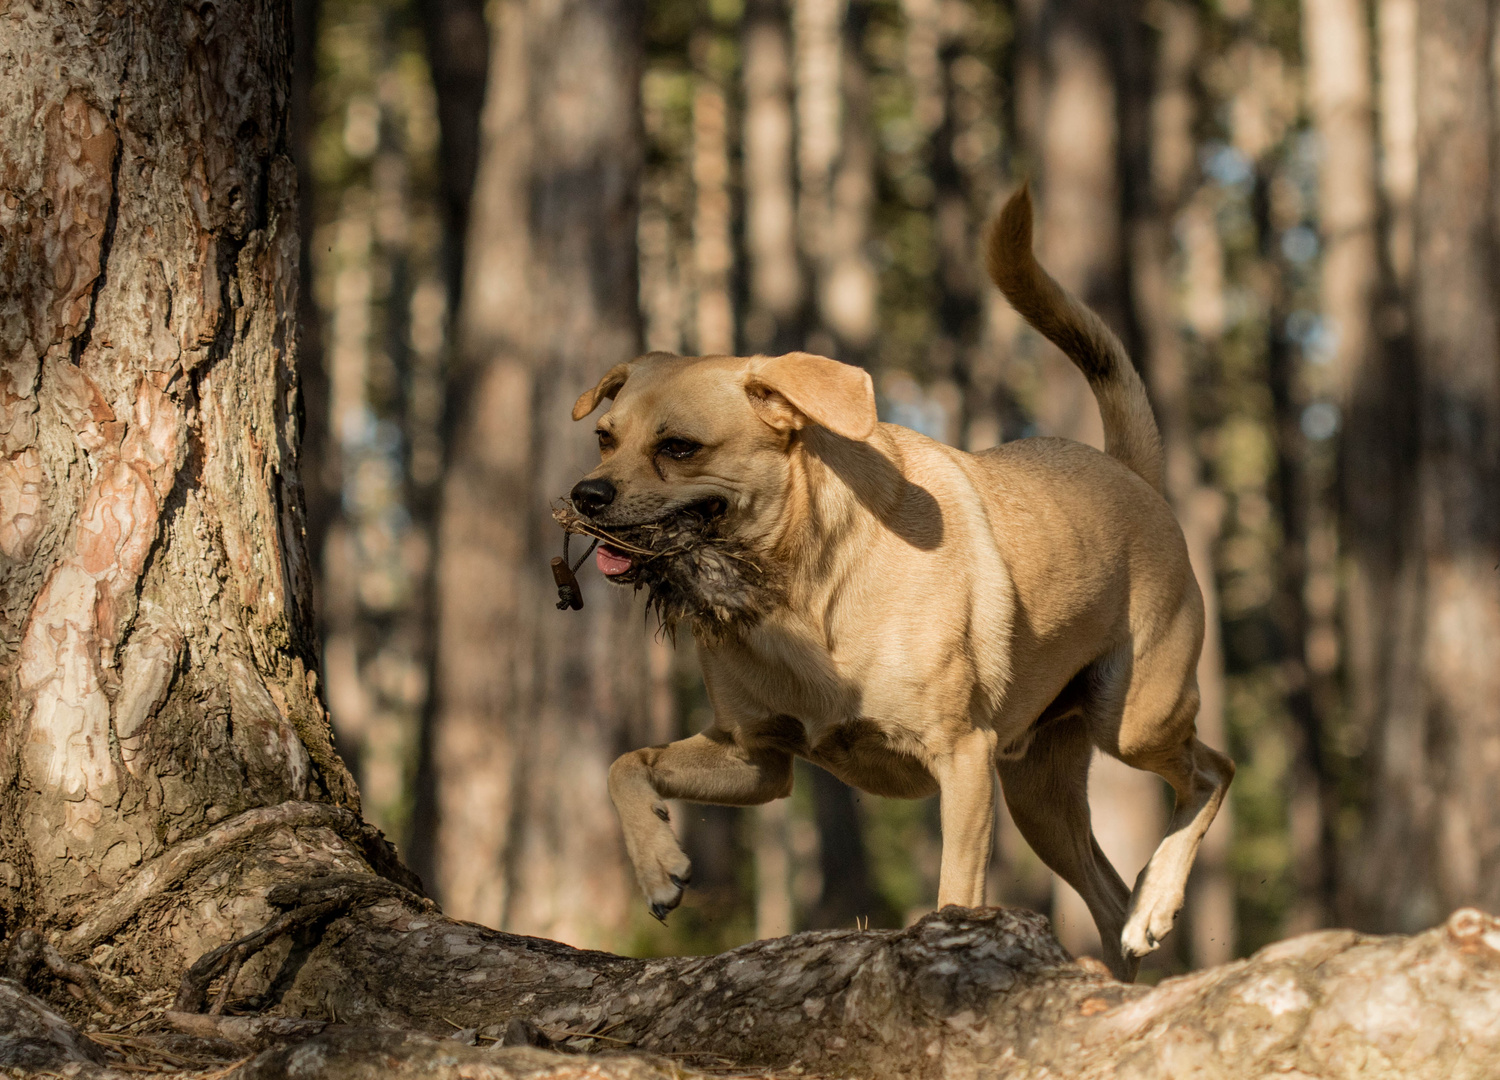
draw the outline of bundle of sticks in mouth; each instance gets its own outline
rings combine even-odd
[[[588,535],[616,550],[649,559],[670,557],[687,552],[694,544],[681,542],[661,547],[645,547],[627,540],[618,534],[603,529],[565,503],[557,503],[552,510],[552,516],[566,533]],[[627,527],[628,531],[646,542],[682,533],[682,529],[670,519],[662,521]],[[712,538],[700,536],[698,543]]]
[[[564,500],[553,505],[552,515],[564,531],[564,555],[551,559],[551,567],[559,597],[557,605],[559,610],[580,610],[583,606],[581,588],[575,573],[601,540],[619,551],[649,559],[676,553],[675,551],[658,551],[638,546],[601,528],[575,510]],[[574,533],[593,537],[594,541],[576,562],[570,564],[568,556],[568,541]]]
[[[711,518],[689,509],[657,521],[617,528],[612,532],[577,512],[566,500],[560,500],[552,507],[552,515],[565,534],[563,556],[551,559],[552,570],[559,592],[559,609],[582,609],[583,603],[576,572],[596,544],[602,542],[615,551],[636,557],[637,567],[630,572],[629,580],[642,584],[642,571],[650,577],[650,564],[685,555],[708,546],[736,562],[749,562],[734,542],[713,532]],[[567,540],[573,534],[590,536],[595,541],[578,561],[569,563]]]

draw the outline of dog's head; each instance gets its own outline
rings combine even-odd
[[[853,441],[867,439],[876,425],[876,405],[870,376],[861,369],[802,352],[775,357],[687,357],[656,352],[611,369],[572,409],[575,421],[589,416],[605,398],[614,402],[596,423],[602,462],[570,492],[574,507],[599,527],[614,534],[641,537],[637,530],[651,525],[671,534],[673,543],[690,546],[678,524],[686,523],[692,533],[757,552],[777,533],[786,509],[792,474],[792,455],[800,432],[814,424]],[[606,545],[601,546],[600,568],[614,580],[640,583],[641,558]],[[657,551],[659,547],[644,537],[636,541]]]

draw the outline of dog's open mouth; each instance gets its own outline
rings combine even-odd
[[[601,572],[611,581],[649,590],[649,603],[669,631],[686,619],[697,633],[715,640],[728,637],[759,619],[782,594],[777,579],[760,556],[721,527],[727,504],[717,497],[686,506],[659,520],[634,525],[601,527],[562,501],[554,506],[553,516],[566,531],[592,536],[599,541],[595,560]]]

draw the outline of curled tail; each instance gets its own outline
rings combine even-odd
[[[1150,483],[1159,492],[1163,491],[1163,453],[1160,437],[1145,388],[1120,341],[1095,313],[1059,285],[1036,260],[1032,251],[1032,206],[1028,188],[1023,186],[1007,203],[987,232],[987,265],[991,279],[1025,320],[1063,351],[1085,375],[1100,407],[1105,435],[1105,450]]]

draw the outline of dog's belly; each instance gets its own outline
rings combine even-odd
[[[854,720],[836,726],[811,748],[807,755],[808,759],[852,786],[875,795],[898,798],[923,798],[938,793],[937,781],[915,756],[906,752],[872,721]]]

